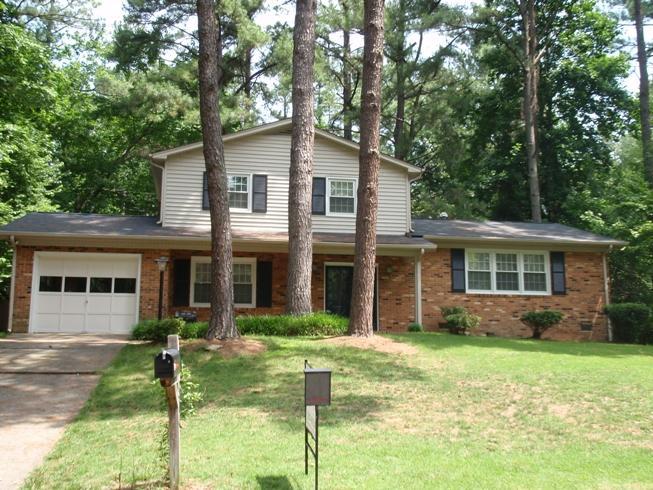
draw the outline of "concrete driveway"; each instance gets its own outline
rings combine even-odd
[[[4,462],[0,466],[0,489],[17,489],[29,473],[39,465],[63,433],[65,427],[77,414],[98,382],[100,373],[127,342],[125,337],[82,334],[14,334],[5,339],[0,339],[0,451]]]

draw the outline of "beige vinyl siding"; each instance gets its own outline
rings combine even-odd
[[[257,135],[232,142],[225,143],[225,157],[228,174],[263,174],[268,176],[267,213],[231,212],[232,229],[237,230],[260,231],[287,231],[288,172],[290,157],[290,134],[274,134],[270,135]],[[209,211],[202,209],[202,189],[204,166],[202,149],[170,157],[165,165],[163,226],[210,227]],[[380,176],[378,234],[404,234],[408,229],[409,186],[406,169],[382,162]],[[358,178],[358,156],[356,152],[341,147],[316,135],[314,176]],[[353,233],[355,229],[355,216],[313,216],[313,229],[317,232]]]

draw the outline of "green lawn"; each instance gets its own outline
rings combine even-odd
[[[333,370],[333,404],[321,412],[321,483],[324,489],[375,488],[653,488],[653,348],[642,346],[545,342],[428,334],[412,334],[392,337],[417,347],[417,354],[400,356],[333,345],[310,339],[262,338],[269,350],[262,355],[225,360],[204,350],[183,355],[205,393],[205,403],[182,427],[182,480],[190,488],[313,488],[312,473],[303,475],[303,359]],[[125,348],[106,373],[78,420],[72,424],[44,465],[29,478],[26,488],[117,488],[139,483],[139,489],[159,486],[165,474],[158,446],[165,422],[161,388],[151,382],[152,358],[158,347],[132,345]]]

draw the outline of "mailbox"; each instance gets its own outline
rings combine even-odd
[[[331,404],[331,369],[317,369],[306,366],[304,370],[305,378],[305,405],[322,406]]]
[[[181,362],[179,350],[175,349],[163,349],[160,353],[155,356],[154,363],[154,377],[160,379],[173,379],[178,376],[181,368]]]

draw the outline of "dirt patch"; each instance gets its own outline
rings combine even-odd
[[[402,343],[389,338],[375,335],[371,337],[354,337],[346,336],[329,338],[321,341],[327,343],[342,346],[359,348],[360,349],[368,349],[390,354],[409,355],[415,355],[419,351],[414,346]]]
[[[192,351],[204,350],[218,353],[224,358],[230,359],[239,356],[249,356],[261,354],[267,350],[267,346],[264,343],[257,340],[238,338],[240,339],[216,340],[208,341],[203,339],[191,341],[183,344],[183,350]]]

